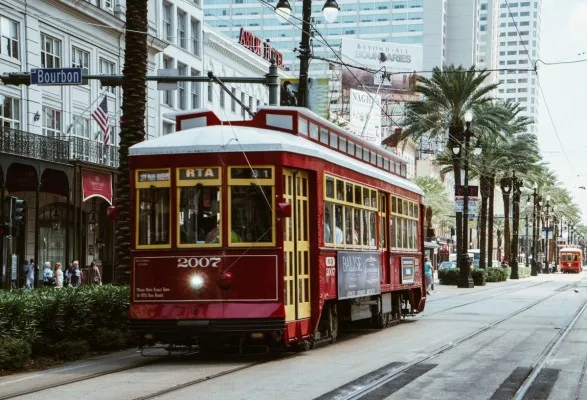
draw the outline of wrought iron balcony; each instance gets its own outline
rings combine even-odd
[[[70,154],[70,159],[73,160],[80,161],[117,168],[119,164],[119,160],[118,147],[109,145],[110,146],[105,146],[100,142],[93,141],[86,138],[72,136],[69,138]]]
[[[10,128],[0,126],[0,153],[4,153],[52,162],[70,163],[72,161],[80,161],[117,168],[119,164],[118,146],[105,146],[101,143],[84,138],[72,136],[67,139],[50,137]]]
[[[67,140],[49,137],[6,127],[0,127],[0,153],[5,153],[37,159],[53,162],[58,162],[69,163],[69,144]]]

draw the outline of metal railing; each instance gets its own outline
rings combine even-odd
[[[72,136],[67,139],[61,138],[49,137],[20,130],[4,127],[0,127],[0,153],[4,153],[27,157],[52,162],[57,162],[68,163],[72,161],[80,161],[117,168],[119,164],[118,146],[105,146],[101,143],[85,138]]]
[[[0,152],[37,159],[54,162],[69,162],[69,144],[67,140],[44,136],[28,132],[6,127],[0,127]]]
[[[101,143],[85,138],[73,136],[69,138],[70,154],[70,159],[80,161],[102,165],[117,168],[119,165],[119,155],[117,146],[106,146]]]

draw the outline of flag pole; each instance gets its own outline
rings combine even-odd
[[[104,90],[98,95],[96,99],[94,99],[90,105],[81,112],[81,114],[77,115],[72,113],[73,117],[73,122],[69,124],[66,134],[69,135],[71,130],[76,123],[79,123],[82,127],[83,125],[78,120],[81,116],[85,115],[86,112],[91,109],[94,105],[102,96],[103,95],[105,95],[106,91]]]

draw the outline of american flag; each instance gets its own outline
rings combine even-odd
[[[104,133],[104,145],[110,145],[110,127],[108,123],[109,121],[107,102],[107,96],[104,96],[103,100],[101,101],[99,105],[96,109],[92,114],[92,116],[96,121],[101,129]]]

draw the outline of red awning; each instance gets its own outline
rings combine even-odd
[[[82,190],[83,202],[94,197],[100,197],[107,201],[110,204],[112,204],[112,176],[110,173],[87,170],[82,170]]]

